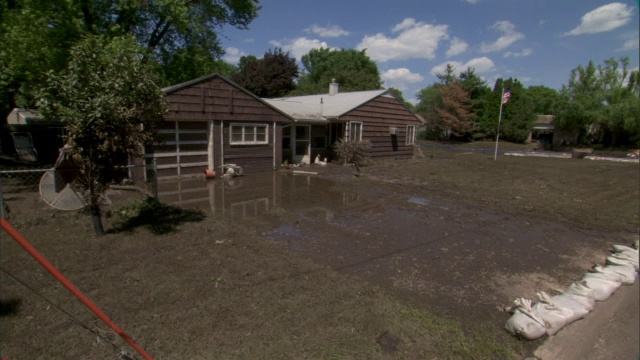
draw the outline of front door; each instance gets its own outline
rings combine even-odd
[[[292,132],[293,138],[293,162],[297,164],[310,164],[310,125],[295,125]]]

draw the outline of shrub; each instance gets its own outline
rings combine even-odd
[[[347,141],[340,139],[333,145],[334,151],[339,161],[340,161],[344,164],[354,164],[358,166],[370,160],[371,144],[370,140],[354,141]]]

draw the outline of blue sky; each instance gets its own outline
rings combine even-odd
[[[386,87],[392,86],[401,89],[406,100],[415,101],[415,92],[437,81],[434,74],[442,71],[449,62],[461,72],[470,66],[492,86],[496,78],[516,77],[527,86],[542,85],[557,89],[566,84],[572,69],[591,60],[598,64],[611,57],[629,56],[631,60],[630,68],[638,68],[639,19],[638,1],[564,0],[362,0],[262,0],[259,16],[251,24],[249,30],[239,30],[229,27],[224,28],[222,43],[227,53],[223,59],[234,64],[244,55],[263,56],[266,51],[277,46],[299,59],[311,49],[321,47],[367,49],[367,53],[377,64]]]

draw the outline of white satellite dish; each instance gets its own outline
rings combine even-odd
[[[56,191],[55,173],[55,169],[49,169],[42,177],[40,181],[39,188],[42,199],[51,207],[61,210],[78,210],[82,208],[86,205],[83,199],[82,194],[74,189],[71,183],[67,183],[58,191]]]

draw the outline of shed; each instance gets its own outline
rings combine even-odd
[[[275,169],[280,166],[282,135],[282,126],[293,121],[289,116],[233,82],[218,74],[212,74],[163,89],[169,104],[169,110],[158,132],[158,140],[146,152],[146,159],[156,159],[159,178],[201,174],[208,168],[220,173],[224,165],[235,164],[242,167],[245,173]]]

